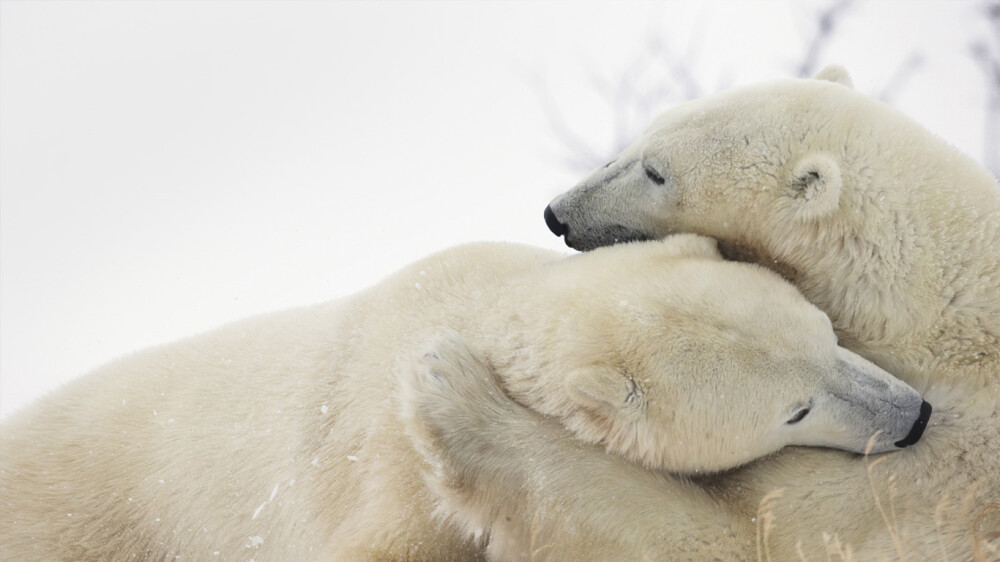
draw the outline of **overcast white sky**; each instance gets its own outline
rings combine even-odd
[[[580,174],[565,165],[571,153],[552,133],[538,93],[543,87],[568,124],[600,154],[612,146],[618,131],[602,87],[638,73],[640,89],[670,82],[654,70],[665,55],[686,59],[705,89],[791,75],[813,30],[815,11],[829,2],[473,2],[4,2],[0,3],[0,415],[4,416],[57,385],[130,351],[190,335],[251,314],[331,299],[365,287],[412,260],[461,242],[494,239],[563,248],[544,226],[541,211],[551,198],[572,186]],[[841,19],[842,26],[819,60],[846,64],[861,91],[879,92],[906,57],[918,51],[924,60],[893,102],[902,110],[979,159],[986,92],[983,79],[968,55],[970,42],[989,33],[976,11],[981,1],[860,1]],[[648,49],[652,40],[660,42],[659,60]]]

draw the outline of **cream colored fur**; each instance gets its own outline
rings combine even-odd
[[[1000,186],[984,169],[890,107],[852,90],[846,72],[836,66],[821,73],[822,80],[785,80],[736,89],[670,109],[608,168],[599,170],[550,204],[556,218],[568,227],[567,243],[584,250],[625,239],[654,238],[677,232],[693,232],[716,237],[727,256],[756,262],[781,272],[830,317],[843,345],[870,359],[921,391],[937,411],[922,443],[878,464],[829,451],[791,450],[711,483],[710,487],[749,527],[763,503],[771,517],[763,552],[780,561],[804,554],[813,560],[839,548],[859,559],[1000,559]]]
[[[754,535],[720,502],[689,481],[642,468],[618,456],[608,454],[573,437],[556,419],[541,417],[507,397],[487,360],[462,338],[455,334],[432,347],[433,351],[415,367],[405,386],[403,419],[425,461],[422,468],[432,489],[441,500],[439,513],[488,542],[487,554],[490,560],[515,561],[705,560],[704,553],[710,551],[719,560],[744,560],[753,548]]]
[[[462,560],[482,557],[482,543],[459,525],[432,516],[441,505],[418,471],[421,461],[397,416],[399,381],[432,338],[447,328],[483,351],[514,396],[533,409],[562,420],[581,440],[600,443],[650,467],[692,471],[734,467],[790,444],[814,444],[860,451],[871,434],[882,431],[881,449],[907,434],[919,409],[919,395],[878,368],[837,347],[828,319],[779,277],[759,267],[723,262],[710,239],[683,235],[667,241],[610,249],[565,259],[550,252],[513,245],[485,244],[457,248],[420,261],[365,292],[331,303],[254,318],[188,340],[138,353],[85,377],[3,424],[0,436],[0,559],[21,560],[171,559],[176,556],[266,560]],[[567,466],[545,477],[581,485]],[[814,410],[797,425],[784,423],[808,402]],[[708,497],[683,483],[670,495]],[[874,414],[873,402],[894,403],[889,415]],[[530,456],[544,464],[560,464],[560,457]],[[655,489],[661,479],[638,478]],[[612,467],[628,466],[624,461],[600,461]]]

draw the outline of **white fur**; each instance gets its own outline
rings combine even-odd
[[[1000,559],[1000,303],[1000,186],[983,168],[891,108],[850,89],[850,80],[841,67],[823,71],[819,80],[785,80],[736,89],[670,109],[610,167],[597,172],[551,203],[555,216],[569,227],[568,244],[589,249],[625,238],[657,237],[676,232],[694,232],[716,237],[725,256],[759,263],[782,273],[831,318],[842,343],[918,388],[937,409],[923,442],[866,471],[866,463],[834,453],[815,450],[791,450],[713,484],[713,489],[750,522],[764,498],[782,489],[781,498],[767,501],[773,520],[766,543],[775,559],[824,556],[835,541],[861,559],[946,557],[950,559]],[[665,181],[660,185],[647,179],[643,167],[652,167]],[[803,170],[814,172],[811,182],[803,182]]]
[[[570,436],[557,420],[541,417],[508,398],[485,358],[459,336],[442,339],[404,381],[403,417],[409,434],[426,461],[422,467],[429,485],[441,500],[440,514],[479,538],[488,539],[487,558],[498,561],[663,560],[702,560],[708,551],[721,560],[740,560],[753,543],[753,537],[727,509],[699,487],[686,480],[643,469],[618,456],[606,454]],[[638,519],[643,525],[629,524]]]
[[[731,468],[792,444],[813,444],[861,450],[870,435],[881,430],[886,447],[908,433],[920,396],[870,363],[854,361],[838,348],[827,318],[775,275],[758,267],[723,262],[710,239],[683,235],[669,241],[610,249],[560,260],[557,254],[514,245],[484,244],[457,248],[420,261],[368,290],[341,301],[254,318],[188,340],[138,353],[85,377],[5,423],[0,434],[0,543],[9,559],[84,560],[209,556],[263,560],[363,559],[460,560],[480,558],[482,544],[459,525],[433,517],[439,501],[416,468],[422,463],[397,416],[400,374],[409,373],[428,341],[444,330],[454,330],[484,352],[512,393],[528,407],[559,418],[582,439],[603,445],[653,467],[689,471]],[[815,412],[794,427],[783,423],[804,400],[815,401]],[[838,384],[845,369],[860,373],[860,393]],[[892,415],[866,415],[875,399],[897,404]]]

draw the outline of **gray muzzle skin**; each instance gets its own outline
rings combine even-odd
[[[569,225],[561,221],[549,205],[544,209],[544,220],[550,231],[558,237],[562,237],[567,246],[577,251],[586,252],[603,246],[640,241],[651,240],[655,237],[626,226],[617,224],[603,225],[593,230],[583,230],[571,232]]]
[[[895,442],[895,447],[904,448],[914,444],[919,441],[923,434],[932,412],[932,405],[924,400],[921,405],[919,418],[914,423],[908,435],[901,440]]]

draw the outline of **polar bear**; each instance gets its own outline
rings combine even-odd
[[[486,558],[497,561],[703,560],[707,551],[717,560],[745,560],[756,538],[726,507],[687,479],[647,470],[617,454],[605,454],[576,438],[555,418],[541,417],[509,397],[484,356],[457,334],[436,343],[404,380],[401,417],[423,460],[421,470],[440,503],[437,512],[487,543]]]
[[[830,66],[813,79],[782,80],[739,88],[681,105],[662,114],[636,143],[570,191],[553,200],[545,213],[546,223],[573,248],[585,250],[629,240],[655,238],[680,231],[714,236],[725,256],[758,263],[780,272],[831,318],[841,343],[920,389],[938,410],[932,433],[916,450],[871,462],[831,451],[791,449],[703,485],[748,527],[757,529],[757,546],[745,555],[785,560],[835,555],[862,560],[897,558],[1000,559],[1000,323],[1000,186],[986,170],[890,107],[855,91],[844,68]],[[485,463],[465,470],[483,469],[512,486],[533,484],[513,478],[510,472]],[[623,514],[623,525],[656,528],[658,523]],[[579,538],[569,528],[548,538],[563,545]],[[537,444],[538,454],[555,455],[562,443]]]
[[[0,543],[9,559],[84,560],[210,556],[263,560],[362,559],[461,560],[481,558],[483,545],[452,521],[441,522],[432,514],[439,502],[416,468],[422,463],[399,419],[399,382],[433,336],[450,329],[482,351],[511,394],[529,408],[558,420],[585,447],[613,450],[617,465],[695,472],[735,467],[789,445],[817,445],[855,451],[896,449],[913,443],[926,423],[927,409],[918,392],[837,344],[829,320],[775,274],[756,266],[723,262],[711,239],[687,235],[562,259],[558,253],[506,244],[469,245],[426,258],[366,291],[340,301],[250,319],[201,336],[127,357],[83,378],[7,422],[0,433]],[[693,505],[705,501],[705,518],[717,524],[726,517],[701,490],[679,481],[670,493]],[[465,420],[455,419],[453,430],[461,431]],[[559,461],[538,456],[540,465]]]
[[[671,478],[660,471],[647,471],[626,460],[640,455],[607,447],[621,455],[599,455],[568,433],[555,418],[542,418],[509,397],[484,355],[457,334],[437,343],[403,381],[401,416],[417,450],[423,455],[425,480],[440,500],[439,513],[477,537],[487,537],[487,559],[499,561],[518,560],[749,560],[756,537],[738,517],[688,479]],[[730,429],[735,421],[721,405],[732,404],[740,411],[759,410],[756,398],[742,391],[736,403],[712,400],[700,407],[709,416],[691,416],[686,412],[671,419],[673,423],[698,419],[710,427]],[[894,443],[900,448],[919,439],[928,418],[921,417],[905,440]],[[701,428],[685,424],[690,433],[683,442],[670,441],[671,446],[687,450],[692,434],[701,439]],[[742,376],[758,372],[757,368],[724,370],[745,384],[753,384]],[[803,409],[784,424],[801,423]],[[632,447],[643,448],[642,440],[632,439]],[[865,453],[871,453],[876,442],[870,441]],[[633,408],[628,397],[618,402]],[[924,403],[924,416],[930,413],[930,406]],[[686,396],[704,395],[685,391]],[[878,410],[887,406],[871,404]]]

